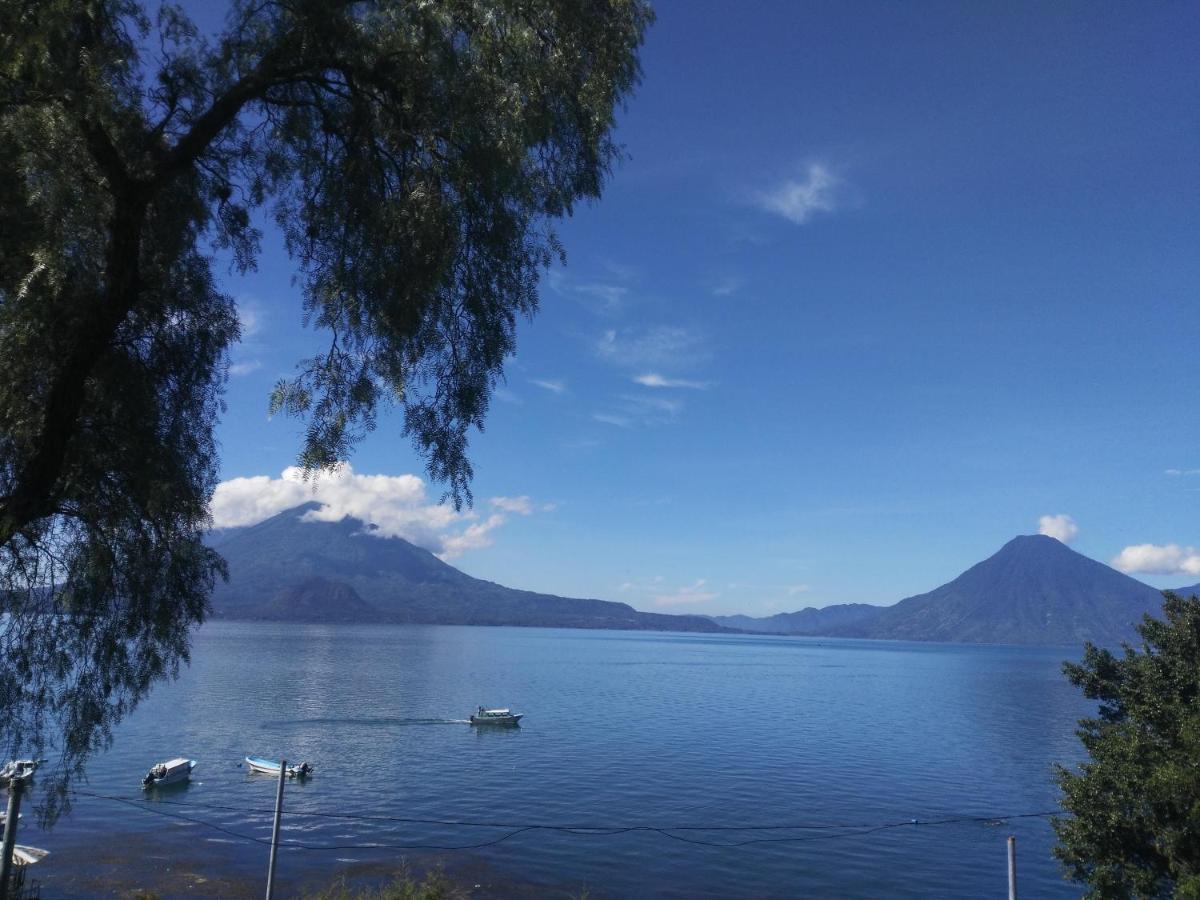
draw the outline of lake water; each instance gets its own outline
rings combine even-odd
[[[277,876],[287,897],[341,874],[368,880],[407,858],[418,868],[437,863],[485,895],[687,897],[999,897],[1006,891],[1006,836],[1017,835],[1019,884],[1024,897],[1078,896],[1051,859],[1052,831],[1045,818],[927,824],[937,820],[1039,813],[1058,806],[1050,765],[1079,758],[1074,722],[1090,708],[1059,672],[1066,650],[746,636],[422,626],[375,627],[213,623],[196,634],[192,664],[175,683],[162,685],[118,731],[112,749],[92,762],[84,792],[128,801],[80,795],[70,816],[44,834],[25,816],[20,842],[46,847],[54,854],[36,869],[45,897],[119,895],[138,887],[166,896],[262,896],[269,849],[244,838],[269,839],[275,782],[238,766],[246,754],[311,761],[318,772],[308,783],[286,785],[283,840],[299,845],[281,852]],[[152,763],[180,754],[200,760],[190,786],[143,796],[138,781]],[[520,729],[477,729],[461,722],[479,704],[511,706],[528,714]],[[578,826],[580,834],[533,828],[490,846],[447,850],[492,842],[526,825]],[[748,826],[803,826],[768,830],[729,830]],[[645,825],[677,831],[617,830]]]

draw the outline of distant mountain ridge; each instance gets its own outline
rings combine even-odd
[[[1044,645],[1077,645],[1088,640],[1108,647],[1136,637],[1135,627],[1145,613],[1159,614],[1163,600],[1160,591],[1074,551],[1054,538],[1038,534],[1015,537],[994,554],[933,591],[911,597],[885,608],[851,604],[751,620],[746,617],[714,617],[714,621],[747,630],[775,631],[778,626],[794,623],[803,629],[789,633],[878,639]]]
[[[747,631],[778,634],[817,635],[827,634],[834,629],[851,625],[877,614],[881,607],[863,603],[833,605],[822,608],[809,607],[795,612],[777,614],[761,618],[739,615],[709,617],[720,625]]]
[[[639,612],[626,604],[592,599],[573,599],[513,589],[469,576],[402,538],[372,536],[373,526],[349,516],[337,522],[304,521],[305,514],[321,505],[311,502],[283,512],[253,526],[223,530],[210,535],[210,543],[225,559],[229,568],[229,582],[218,584],[212,596],[212,618],[351,623],[369,622],[531,626],[714,632],[728,630],[704,617]]]
[[[229,563],[230,581],[217,587],[212,598],[213,618],[361,623],[365,622],[500,625],[715,632],[733,630],[780,634],[930,641],[1058,645],[1077,645],[1087,640],[1107,647],[1135,637],[1135,626],[1145,613],[1160,613],[1161,592],[1074,551],[1053,538],[1039,535],[1014,537],[995,554],[938,588],[887,607],[858,603],[806,609],[767,617],[675,615],[640,612],[623,603],[590,599],[573,599],[513,589],[469,576],[403,539],[372,536],[374,527],[350,516],[337,522],[305,521],[304,516],[320,504],[310,503],[286,511],[256,525],[213,533],[209,541]],[[1198,585],[1179,589],[1180,594],[1200,593]]]

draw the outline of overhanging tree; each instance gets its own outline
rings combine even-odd
[[[401,407],[405,432],[456,503],[470,500],[469,428],[481,425],[520,317],[534,313],[539,272],[561,253],[550,224],[599,192],[618,153],[611,138],[615,109],[638,79],[637,51],[651,14],[644,0],[232,0],[223,33],[204,37],[177,6],[162,6],[153,23],[134,0],[0,0],[0,605],[0,738],[8,749],[38,752],[57,745],[57,792],[151,685],[187,659],[189,627],[200,621],[222,561],[201,542],[217,466],[212,433],[237,322],[234,304],[214,283],[212,252],[225,251],[242,272],[253,267],[261,239],[250,214],[263,205],[277,221],[303,287],[304,316],[329,336],[327,349],[274,389],[272,407],[307,419],[300,461],[314,471],[342,460],[387,404]]]
[[[1140,650],[1127,644],[1120,656],[1088,644],[1081,664],[1065,664],[1066,676],[1090,698],[1099,701],[1098,717],[1081,720],[1078,733],[1089,757],[1077,770],[1057,769],[1065,809],[1072,815],[1053,821],[1060,842],[1055,850],[1071,877],[1088,885],[1088,897],[1200,897],[1200,599],[1181,597],[1166,592],[1163,621],[1147,616],[1138,629],[1142,639]]]

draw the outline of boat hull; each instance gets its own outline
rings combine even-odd
[[[40,761],[27,759],[25,760],[14,760],[4,765],[0,770],[0,785],[10,784],[14,779],[25,780],[31,779]]]
[[[519,725],[520,719],[523,718],[523,714],[515,714],[506,716],[480,716],[472,715],[470,719],[471,725],[482,726],[494,726],[509,727]]]
[[[153,776],[153,769],[143,782],[143,786],[147,788],[179,784],[186,782],[190,779],[190,774],[197,764],[196,760],[188,760],[184,761],[173,761],[169,764],[162,764],[167,770],[162,776]]]
[[[12,858],[15,865],[20,866],[26,866],[36,864],[51,854],[49,850],[22,845],[14,845]]]
[[[254,757],[246,757],[245,762],[252,773],[263,774],[279,777],[281,764],[277,761]],[[287,774],[289,778],[297,777],[304,778],[311,774],[311,769],[303,772],[299,766],[287,766]]]

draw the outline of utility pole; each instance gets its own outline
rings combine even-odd
[[[279,778],[271,843],[268,877],[266,891],[266,900],[272,900],[277,853],[278,840],[282,811],[284,787],[287,776],[287,764],[285,759],[281,759],[280,764]],[[0,900],[5,900],[1,895]]]
[[[10,779],[6,821],[4,831],[2,847],[0,851],[0,900],[7,900],[13,871],[12,858],[16,838],[20,801],[25,779],[15,776]]]
[[[1016,851],[1015,836],[1009,836],[1007,839],[1008,861],[1008,896],[1009,900],[1017,900],[1016,867]]]

